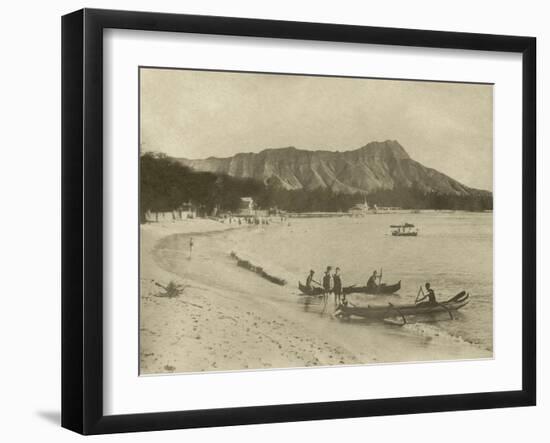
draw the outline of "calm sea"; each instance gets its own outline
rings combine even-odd
[[[493,258],[492,213],[448,213],[426,212],[415,214],[381,214],[358,217],[291,219],[278,227],[232,232],[231,237],[237,249],[251,252],[268,270],[271,265],[289,281],[289,296],[295,295],[298,280],[304,281],[309,270],[314,269],[319,282],[327,265],[341,267],[344,286],[355,284],[363,285],[374,269],[383,272],[383,281],[391,285],[401,279],[403,287],[397,296],[354,296],[354,303],[366,302],[373,304],[391,302],[395,304],[413,302],[421,285],[430,282],[439,300],[443,301],[464,290],[471,294],[470,304],[463,308],[455,321],[439,321],[430,324],[431,331],[437,335],[439,330],[489,351],[493,350]],[[419,237],[395,237],[391,235],[389,225],[413,222],[419,230]]]

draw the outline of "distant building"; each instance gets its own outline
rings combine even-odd
[[[268,209],[266,215],[273,216],[281,216],[286,215],[286,211],[281,210],[276,207],[272,207]]]
[[[197,215],[197,211],[196,207],[192,204],[188,202],[189,203],[182,203],[178,209],[178,214],[180,219],[191,218],[195,218]]]
[[[197,217],[197,207],[190,203],[184,203],[177,208],[171,211],[148,211],[145,215],[146,221],[151,222],[159,222],[174,221],[193,218]]]
[[[397,211],[399,211],[403,209],[400,207],[376,207],[376,210],[380,212]]]
[[[239,214],[242,215],[255,215],[255,209],[254,211],[255,206],[254,201],[252,197],[241,197],[240,199],[239,210]]]
[[[369,211],[369,207],[367,202],[365,198],[364,203],[357,204],[351,208],[350,207],[349,213],[350,213],[357,216],[365,215]]]

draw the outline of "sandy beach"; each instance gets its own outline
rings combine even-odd
[[[236,227],[209,220],[191,220],[180,222],[142,226],[141,301],[140,331],[141,339],[141,374],[175,372],[191,372],[255,368],[292,367],[357,363],[357,359],[342,347],[312,333],[303,322],[286,317],[261,301],[254,301],[254,295],[245,287],[269,291],[286,291],[237,266],[226,251],[221,251],[219,256],[208,257],[201,250],[202,239],[212,233],[218,233],[232,229],[255,229],[248,227]],[[166,271],[159,261],[159,251],[166,247],[162,240],[174,234],[186,234],[194,238],[196,251],[191,259],[186,261],[186,267],[177,274]],[[162,291],[154,282],[166,285],[170,280],[185,286],[182,296],[172,298],[158,297]],[[239,283],[234,282],[235,278],[223,279],[227,273],[239,273]]]
[[[172,222],[146,224],[141,227],[141,246],[140,371],[142,375],[167,373],[363,364],[367,363],[436,360],[463,358],[492,358],[492,351],[466,342],[459,337],[449,335],[429,324],[413,324],[398,328],[379,325],[349,324],[319,313],[318,306],[304,306],[304,297],[297,297],[293,276],[287,274],[258,250],[254,250],[242,239],[250,239],[255,245],[255,237],[283,238],[290,228],[281,223],[273,223],[268,226],[237,225],[205,219],[194,219]],[[256,263],[269,263],[267,271],[290,279],[287,286],[276,285],[252,272],[237,266],[231,251]],[[161,296],[165,292],[154,283],[166,286],[171,281],[184,287],[182,295],[171,298]],[[194,241],[193,253],[189,259],[189,237]]]

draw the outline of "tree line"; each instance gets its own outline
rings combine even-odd
[[[400,207],[404,209],[424,209],[447,210],[482,211],[493,209],[493,201],[492,194],[481,192],[477,194],[469,195],[458,195],[429,192],[413,187],[403,187],[390,190],[383,189],[372,192],[367,195],[369,202],[375,203],[379,206],[385,206]]]
[[[175,210],[185,203],[191,203],[205,214],[210,214],[215,207],[227,211],[234,211],[238,209],[241,197],[257,194],[262,187],[261,183],[251,179],[243,179],[206,172],[195,171],[161,153],[146,152],[140,156],[140,215],[141,221],[145,221],[145,215],[148,211],[155,212],[162,212]]]
[[[425,192],[416,188],[401,188],[389,190],[380,190],[365,194],[360,193],[352,194],[339,193],[327,188],[290,190],[283,188],[277,180],[271,179],[265,183],[253,179],[237,178],[222,174],[195,171],[161,153],[146,152],[140,156],[140,218],[143,223],[147,212],[162,212],[175,210],[185,203],[191,203],[204,214],[211,214],[214,209],[234,212],[239,209],[241,197],[252,197],[259,209],[270,209],[274,208],[290,212],[345,212],[366,199],[370,205],[400,207],[406,209],[445,209],[478,211],[492,209],[492,196],[483,194],[472,196],[459,196]]]

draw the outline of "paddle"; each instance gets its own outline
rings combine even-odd
[[[425,299],[426,297],[426,296],[423,291],[422,286],[420,286],[415,300],[415,304],[416,304],[421,301]],[[423,297],[420,299],[419,300],[419,296],[421,293]]]
[[[312,283],[314,283],[318,285],[318,287],[322,288],[320,287],[322,287],[321,283],[318,282],[314,280],[312,280]]]

